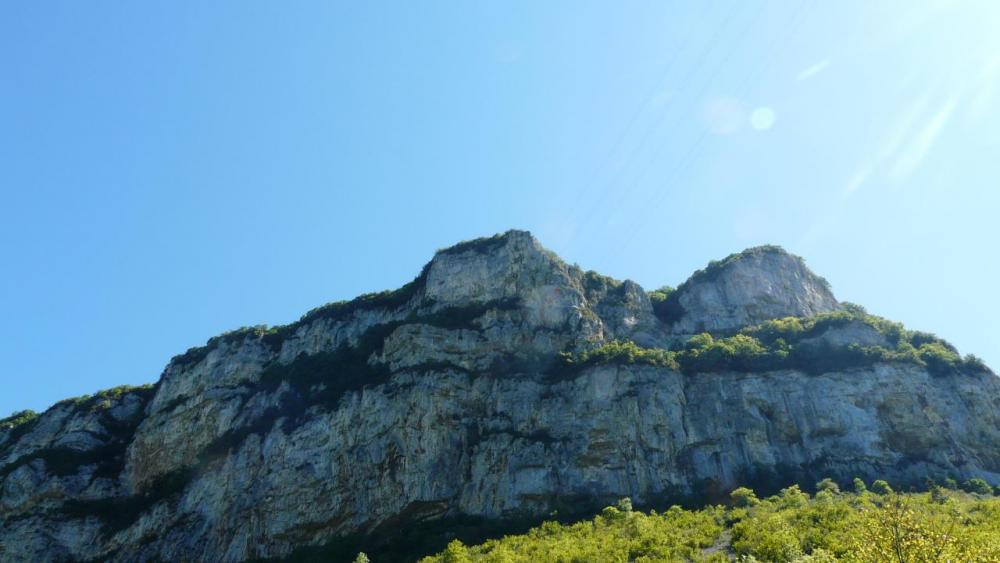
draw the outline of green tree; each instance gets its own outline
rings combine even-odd
[[[948,375],[954,373],[961,363],[961,357],[955,352],[939,342],[930,342],[919,346],[918,351],[920,358],[927,364],[928,370],[932,373],[940,375]]]
[[[794,529],[782,518],[778,514],[768,513],[755,518],[742,520],[733,526],[733,547],[738,555],[751,555],[761,560],[779,563],[790,562],[802,555],[802,550]]]
[[[838,484],[830,478],[824,478],[816,484],[817,491],[827,491],[833,494],[839,494],[840,490]]]
[[[885,481],[880,479],[875,481],[872,485],[872,491],[877,494],[882,495],[888,495],[893,493],[893,490],[889,484]]]
[[[944,487],[939,486],[935,484],[931,486],[929,490],[932,502],[939,504],[943,504],[948,501],[948,496]]]
[[[781,490],[778,496],[778,505],[784,509],[791,509],[800,508],[806,505],[809,500],[809,495],[801,490],[798,485],[791,485],[791,486]]]
[[[729,493],[734,507],[747,508],[760,504],[760,500],[756,497],[755,493],[752,489],[745,487],[740,487]]]
[[[983,495],[993,495],[993,487],[984,480],[980,478],[972,478],[963,483],[963,490],[972,493]]]
[[[867,492],[867,487],[862,479],[855,477],[853,480],[853,489],[855,493],[859,494]]]
[[[711,334],[704,332],[690,337],[686,344],[686,348],[690,350],[707,349],[713,344],[714,340]]]
[[[910,499],[899,495],[891,494],[880,506],[867,512],[854,542],[849,551],[853,561],[895,563],[953,561],[972,561],[970,546],[955,533],[955,525],[932,517]]]
[[[441,563],[471,563],[472,560],[468,550],[460,540],[455,539],[449,543],[442,555]]]
[[[631,513],[633,510],[633,506],[630,497],[624,497],[619,500],[617,504],[617,508],[624,513]]]

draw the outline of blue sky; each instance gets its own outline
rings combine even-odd
[[[652,288],[680,282],[708,261],[763,242],[784,245],[830,280],[837,295],[916,329],[933,331],[1000,368],[996,334],[1000,189],[1000,8],[994,2],[715,2],[679,3],[522,2],[516,3],[7,2],[0,6],[0,307],[0,416],[21,408],[42,409],[62,398],[121,384],[154,382],[170,357],[225,330],[245,325],[287,323],[318,304],[400,285],[413,277],[439,246],[512,228],[528,229],[568,261]]]

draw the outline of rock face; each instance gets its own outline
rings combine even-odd
[[[840,306],[830,290],[826,281],[812,273],[801,258],[786,253],[778,247],[764,246],[750,249],[712,264],[705,270],[697,272],[670,297],[680,316],[671,326],[675,333],[692,334],[704,331],[727,331],[773,319],[787,317],[805,317],[838,310]]]
[[[921,483],[926,476],[980,477],[1000,482],[1000,379],[986,370],[973,370],[943,377],[913,363],[887,361],[815,375],[796,370],[687,373],[666,366],[591,363],[574,371],[560,370],[560,353],[582,352],[614,340],[630,340],[650,349],[668,347],[682,335],[706,330],[722,334],[753,323],[786,316],[805,317],[841,308],[826,286],[797,259],[775,248],[752,249],[695,275],[672,295],[674,317],[658,318],[643,288],[568,266],[524,232],[511,232],[441,250],[416,280],[402,289],[316,309],[291,326],[236,330],[173,359],[154,388],[111,392],[81,401],[62,402],[31,421],[0,423],[0,560],[239,560],[286,557],[297,549],[359,534],[375,540],[403,524],[472,515],[494,519],[543,515],[576,502],[607,502],[627,495],[639,504],[785,478],[810,483],[825,475]],[[884,345],[870,327],[849,323],[809,337],[833,347]]]

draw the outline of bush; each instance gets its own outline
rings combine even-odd
[[[859,494],[867,492],[867,487],[862,479],[855,477],[852,482],[854,492]]]

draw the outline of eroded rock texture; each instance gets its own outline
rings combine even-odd
[[[560,353],[576,353],[615,340],[631,340],[645,347],[668,347],[697,332],[727,333],[769,319],[836,311],[841,307],[823,282],[798,259],[774,248],[755,249],[733,257],[693,277],[672,296],[672,318],[657,318],[643,288],[571,267],[541,247],[528,233],[514,231],[440,251],[415,281],[400,290],[316,309],[292,326],[234,331],[172,360],[155,386],[58,404],[35,419],[0,428],[0,560],[190,560],[233,561],[290,555],[294,550],[352,534],[385,534],[395,525],[466,515],[495,519],[546,514],[582,498],[601,502],[629,496],[638,504],[780,478],[812,482],[820,476],[882,478],[901,483],[922,482],[926,476],[982,477],[1000,481],[1000,379],[983,369],[941,377],[917,365],[892,361],[816,375],[798,371],[684,373],[662,366],[597,364],[574,370],[560,369]],[[882,345],[882,334],[848,323],[811,338],[833,347]]]

